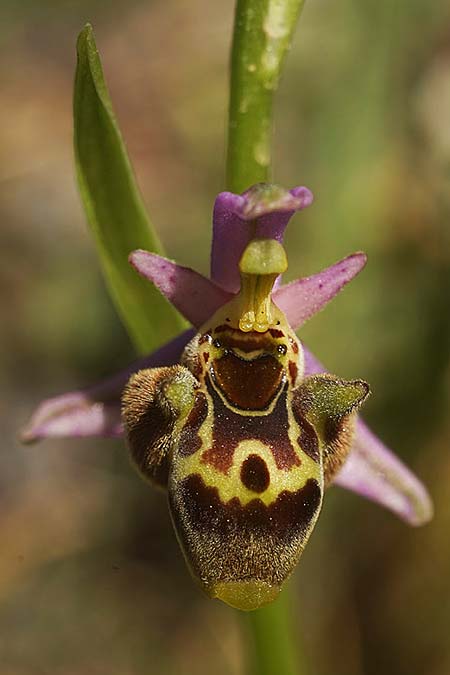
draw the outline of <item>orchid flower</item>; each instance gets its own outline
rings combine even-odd
[[[196,332],[213,314],[237,295],[240,287],[239,262],[249,242],[256,238],[270,239],[282,242],[285,229],[292,215],[311,204],[313,196],[306,187],[297,187],[289,191],[274,185],[257,184],[242,194],[223,192],[217,196],[214,207],[210,278],[153,253],[137,250],[130,254],[130,263],[140,274],[151,282],[193,326],[151,354],[136,361],[122,371],[95,385],[46,400],[39,405],[21,436],[24,442],[33,442],[44,438],[101,436],[113,437],[122,436],[121,401],[122,393],[131,375],[145,368],[167,366],[179,363],[183,351]],[[334,479],[334,483],[382,505],[411,525],[422,525],[432,517],[432,503],[424,486],[413,474],[358,417],[350,453]],[[272,294],[273,303],[284,313],[291,328],[297,332],[309,318],[318,312],[350,281],[362,270],[366,263],[366,254],[357,251],[318,273],[283,285],[279,277],[275,281]],[[303,346],[305,357],[305,376],[326,372],[325,367]]]

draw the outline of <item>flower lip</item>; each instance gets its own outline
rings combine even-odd
[[[195,326],[199,327],[239,291],[239,260],[248,242],[256,237],[282,240],[285,228],[294,211],[309,206],[313,196],[307,188],[299,187],[287,192],[278,187],[259,184],[240,195],[224,192],[218,195],[214,209],[214,230],[212,254],[212,279],[207,279],[196,272],[152,253],[140,250],[131,254],[131,262],[138,272],[156,285],[165,296]],[[191,328],[150,355],[137,361],[123,371],[92,387],[53,398],[41,404],[22,433],[21,440],[28,443],[44,438],[57,437],[113,436],[122,434],[120,414],[120,396],[130,374],[144,368],[170,365],[179,362],[183,350],[195,333]],[[358,419],[352,452],[335,480],[336,484],[353,491],[388,508],[411,525],[422,525],[432,518],[433,506],[427,490],[408,468]],[[359,252],[353,254],[316,274],[277,288],[273,294],[274,304],[285,313],[292,328],[296,329],[326,305],[365,266],[366,256]],[[305,347],[305,375],[324,372],[324,368]],[[247,343],[243,352],[250,351],[251,342]],[[255,339],[250,332],[246,341]],[[228,595],[229,589],[219,589]]]

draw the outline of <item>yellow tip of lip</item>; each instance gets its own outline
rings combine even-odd
[[[279,593],[280,587],[261,581],[242,581],[240,582],[225,582],[216,584],[213,589],[212,596],[221,600],[232,607],[245,611],[250,611],[255,610],[275,600]]]

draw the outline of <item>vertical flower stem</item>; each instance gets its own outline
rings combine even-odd
[[[232,48],[227,160],[227,188],[234,192],[241,192],[254,183],[270,180],[271,174],[273,102],[284,62],[304,0],[237,0]],[[250,675],[299,675],[302,671],[294,645],[289,610],[289,598],[285,590],[276,602],[266,608],[251,613],[245,616],[246,627],[250,633],[249,668]]]
[[[227,166],[227,187],[234,192],[241,192],[252,184],[268,180],[271,173],[271,150],[273,107],[274,95],[277,89],[286,54],[289,49],[298,17],[305,0],[237,0],[231,59],[230,105],[229,112]]]
[[[289,591],[285,589],[276,601],[265,608],[244,615],[244,627],[249,638],[249,646],[247,654],[248,675],[300,675],[305,672],[298,646],[298,641],[294,644],[294,632],[292,622]]]

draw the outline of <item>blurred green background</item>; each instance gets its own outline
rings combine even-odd
[[[228,56],[234,4],[173,0],[39,0],[2,0],[0,12],[0,210],[2,261],[0,266],[1,414],[0,469],[0,675],[39,675],[244,674],[245,643],[239,614],[202,596],[192,584],[174,537],[163,495],[148,488],[133,472],[120,441],[50,441],[24,448],[14,438],[39,399],[95,381],[132,360],[132,349],[107,296],[76,191],[72,161],[71,101],[76,35],[87,20],[93,22],[113,100],[150,213],[171,257],[207,273],[211,210],[215,194],[223,188]],[[449,675],[450,667],[449,331],[450,5],[444,0],[340,0],[307,1],[277,100],[275,179],[288,187],[303,183],[315,191],[315,204],[292,221],[287,235],[291,277],[312,273],[355,250],[366,250],[370,262],[359,278],[301,333],[333,373],[369,380],[374,392],[364,414],[380,434],[429,486],[437,508],[434,522],[420,530],[410,529],[390,514],[338,488],[329,491],[322,517],[288,590],[294,598],[296,642],[301,643],[310,675]]]

